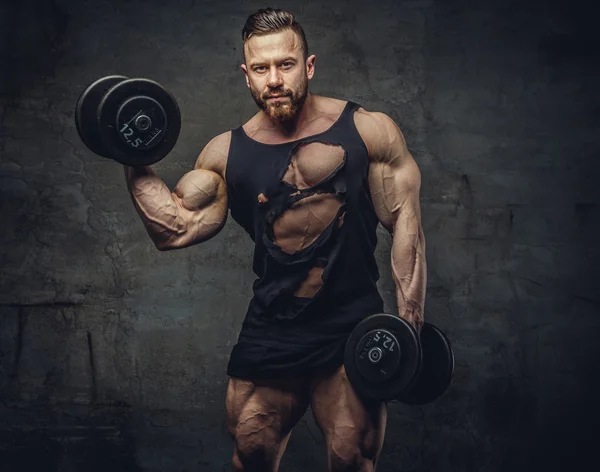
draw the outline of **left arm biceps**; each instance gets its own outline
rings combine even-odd
[[[416,216],[420,225],[420,211],[419,198],[421,183],[421,173],[414,159],[408,150],[403,134],[393,120],[385,115],[379,114],[384,118],[379,118],[381,131],[376,139],[373,139],[369,148],[370,155],[369,182],[373,204],[379,220],[386,229],[393,233],[398,220],[408,215]]]

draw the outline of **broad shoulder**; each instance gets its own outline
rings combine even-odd
[[[385,113],[368,111],[361,107],[354,113],[354,121],[358,131],[366,146],[369,154],[369,159],[373,162],[387,162],[397,151],[406,149],[406,143],[403,135],[400,129],[393,119]]]
[[[208,142],[199,155],[195,164],[194,169],[199,169],[210,170],[219,174],[224,178],[227,165],[227,161],[231,140],[231,131],[227,131],[214,137]]]

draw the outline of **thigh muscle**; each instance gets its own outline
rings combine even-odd
[[[374,401],[364,401],[357,396],[352,388],[346,375],[344,367],[342,366],[335,371],[319,375],[313,379],[311,401],[311,407],[316,421],[323,432],[327,443],[330,470],[373,470],[383,444],[387,417],[387,407],[384,402]]]
[[[287,380],[265,381],[252,381],[234,378],[230,378],[228,388],[226,402],[228,425],[229,430],[239,446],[241,442],[247,447],[275,447],[283,441],[306,411],[309,401],[308,390],[303,382]]]

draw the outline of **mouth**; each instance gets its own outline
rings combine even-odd
[[[288,96],[286,95],[282,95],[280,96],[271,96],[266,99],[268,100],[277,101],[281,101],[288,98]]]

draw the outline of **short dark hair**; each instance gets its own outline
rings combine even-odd
[[[264,9],[260,9],[248,17],[246,22],[242,31],[242,38],[244,43],[254,35],[263,35],[292,29],[300,38],[304,60],[308,59],[308,46],[305,34],[303,28],[295,19],[294,15],[287,10],[269,8]],[[244,62],[245,60],[245,53],[243,50]]]

